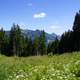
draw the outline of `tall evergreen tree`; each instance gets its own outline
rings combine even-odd
[[[62,34],[59,44],[59,53],[70,52],[73,50],[73,32],[69,30],[69,31]]]
[[[24,37],[22,35],[21,30],[19,25],[17,23],[16,28],[16,52],[17,56],[21,56],[21,55],[23,51],[23,45]]]
[[[10,37],[10,55],[9,53],[10,56],[15,55],[16,55],[16,25],[14,23],[12,27],[11,26]]]
[[[4,55],[9,56],[10,51],[9,40],[9,35],[8,37],[5,33],[4,43],[4,47],[3,52]]]
[[[56,37],[55,41],[52,43],[53,49],[52,50],[53,54],[55,54],[59,52],[58,49],[59,51],[58,47],[59,45],[59,41],[57,37]]]
[[[52,42],[49,42],[47,48],[47,54],[51,53],[53,48],[52,47]]]
[[[34,55],[39,55],[39,38],[36,34],[34,41],[34,45],[33,43],[34,47]]]
[[[5,33],[3,29],[4,28],[1,28],[0,33],[0,53],[4,54],[3,53],[4,47],[5,37]]]
[[[26,56],[33,56],[34,55],[33,50],[33,42],[31,38],[29,38],[28,41],[27,49],[27,53],[28,55]]]
[[[59,41],[57,37],[56,37],[55,41],[53,41],[48,44],[48,49],[47,47],[48,53],[52,53],[55,54],[59,52],[59,48],[58,50],[59,46]]]
[[[73,37],[74,41],[74,50],[76,51],[80,51],[80,11],[76,14],[73,26],[73,31],[74,39]]]
[[[29,44],[29,40],[27,36],[26,36],[23,41],[24,41],[23,44],[23,52],[22,56],[27,57],[25,56],[29,56],[29,50],[28,52]]]
[[[41,55],[43,55],[47,54],[47,50],[46,43],[46,39],[44,30],[43,30],[41,35],[40,36],[39,47],[39,51]]]
[[[20,27],[18,26],[20,25],[17,25],[13,24],[13,25],[10,32],[10,45],[11,55],[21,56],[23,49],[23,38]]]
[[[80,11],[77,13],[76,14],[73,26],[73,31],[78,32],[80,32]]]

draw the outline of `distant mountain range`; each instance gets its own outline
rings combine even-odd
[[[42,31],[40,30],[34,30],[36,31],[30,30],[22,30],[22,32],[23,36],[27,36],[33,40],[34,40],[34,39],[36,35],[39,36],[41,35]],[[61,37],[59,36],[58,35],[54,33],[50,34],[46,32],[45,31],[46,39],[47,43],[51,41],[54,41],[57,36],[58,39]],[[10,31],[5,31],[8,36],[10,33]]]

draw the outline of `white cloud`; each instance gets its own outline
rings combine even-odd
[[[37,19],[38,18],[43,18],[47,16],[47,14],[43,12],[39,13],[37,13],[33,15],[33,18]]]
[[[47,31],[50,33],[55,33],[59,35],[60,35],[69,29],[66,27],[61,27],[64,25],[52,25],[48,27]]]
[[[61,26],[60,24],[60,26],[58,25],[52,24],[54,25],[47,26],[45,29],[45,31],[51,34],[52,33],[56,33],[54,34],[61,35],[64,31],[64,30]]]
[[[60,29],[62,27],[55,25],[50,26],[51,29]]]

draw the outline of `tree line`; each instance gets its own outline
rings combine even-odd
[[[3,28],[1,28],[0,33],[0,53],[7,56],[25,56],[23,57],[27,56],[42,55],[43,55],[47,54],[47,50],[46,41],[44,29],[42,32],[40,36],[38,37],[37,33],[34,40],[33,40],[26,35],[26,38],[22,33],[20,27],[17,23],[17,25],[15,24],[13,24],[12,28],[11,26],[10,34],[8,35],[6,35],[5,30],[4,32]]]
[[[68,30],[67,32],[63,33],[60,40],[56,39],[55,41],[49,43],[48,48],[48,53],[53,52],[54,55],[56,53],[61,54],[67,52],[69,52],[80,51],[80,11],[76,13],[75,18],[73,25],[72,30]]]
[[[7,56],[22,56],[26,57],[27,56],[42,55],[47,55],[51,53],[54,54],[61,54],[67,52],[80,51],[80,11],[76,13],[75,19],[74,21],[72,30],[68,30],[67,32],[63,33],[60,39],[59,39],[56,37],[55,41],[49,42],[47,46],[46,43],[45,31],[43,30],[40,36],[39,37],[36,33],[35,39],[33,40],[26,35],[26,38],[22,33],[20,27],[18,24],[13,24],[12,28],[11,26],[10,34],[8,35],[7,36],[5,32],[2,27],[0,30],[0,53]]]

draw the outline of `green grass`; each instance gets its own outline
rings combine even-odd
[[[80,80],[80,52],[75,52],[73,53],[67,53],[62,55],[46,56],[41,56],[25,57],[26,58],[20,57],[22,58],[14,57],[8,57],[0,55],[0,80]]]

